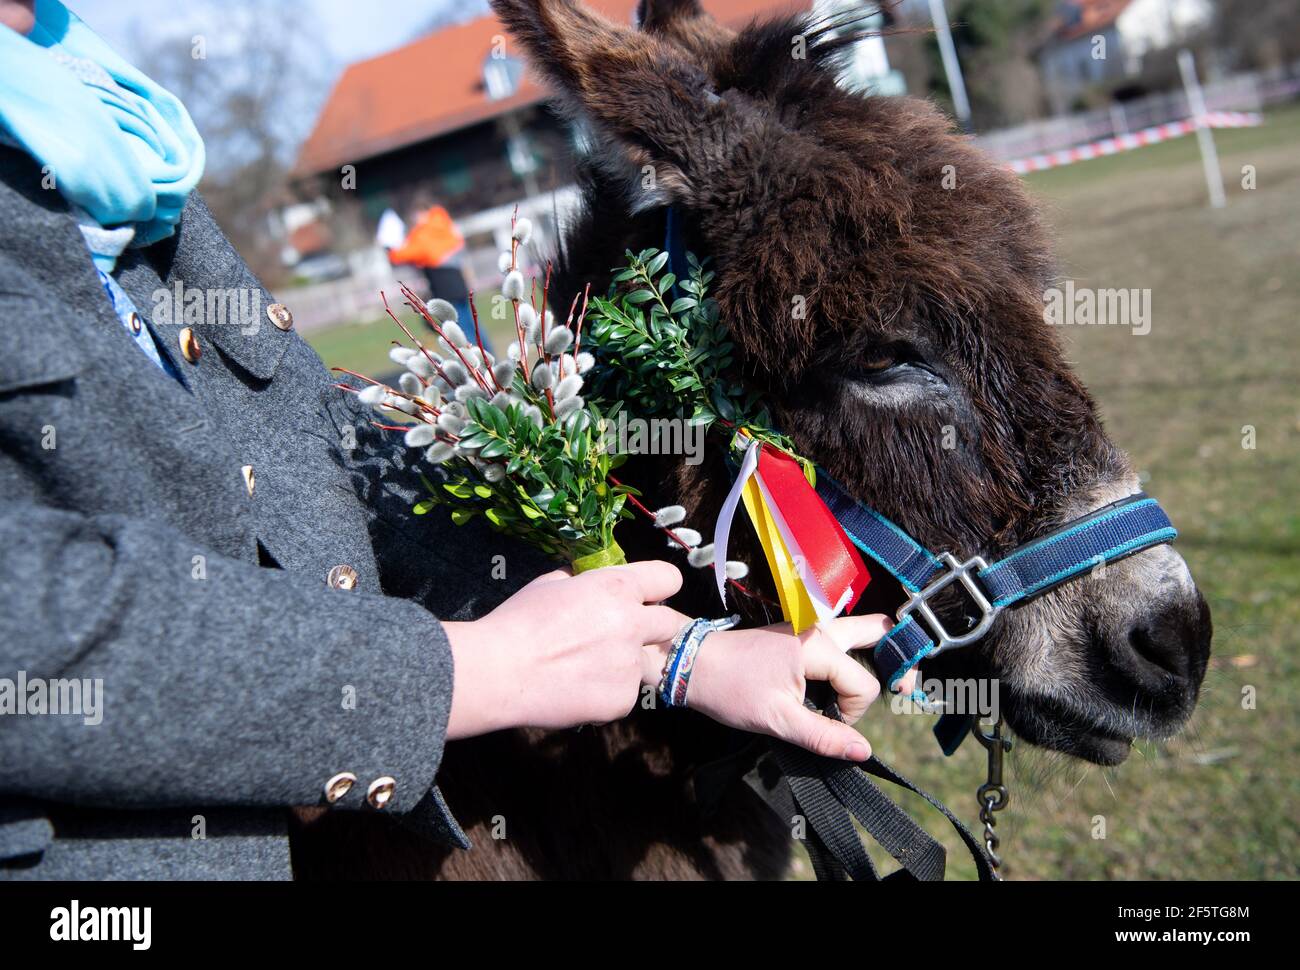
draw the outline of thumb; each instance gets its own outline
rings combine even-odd
[[[829,636],[841,651],[847,652],[874,646],[893,626],[892,619],[882,614],[839,617],[819,624],[817,629]]]
[[[866,739],[850,726],[840,721],[829,718],[806,707],[791,697],[788,708],[783,712],[783,725],[777,736],[784,740],[824,757],[854,761],[865,761],[871,756],[871,748]]]

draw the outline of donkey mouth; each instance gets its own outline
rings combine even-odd
[[[1177,733],[1188,721],[1195,707],[1197,690],[1189,685],[1169,683],[1164,691],[1147,691],[1133,682],[1121,687],[1112,681],[1105,697],[1088,704],[1040,696],[1019,698],[1006,705],[1006,717],[1013,730],[1029,743],[1105,766],[1119,765],[1127,759],[1137,738],[1168,738]]]
[[[1038,700],[1030,705],[1019,705],[1006,711],[1008,723],[1019,737],[1033,745],[1062,753],[1103,766],[1114,766],[1123,763],[1131,753],[1136,734],[1095,723],[1082,723],[1080,715],[1050,701]]]

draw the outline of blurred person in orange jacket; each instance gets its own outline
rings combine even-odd
[[[455,307],[460,325],[472,342],[482,337],[484,347],[490,349],[486,333],[479,334],[470,307],[470,294],[460,261],[465,246],[464,239],[447,210],[440,205],[434,204],[415,218],[414,223],[401,246],[388,250],[392,265],[412,265],[422,269],[430,288],[432,297],[446,300]]]

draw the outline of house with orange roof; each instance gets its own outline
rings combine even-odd
[[[293,174],[297,196],[305,200],[326,200],[336,219],[348,207],[351,221],[372,234],[382,212],[390,207],[409,222],[411,214],[434,203],[447,207],[467,238],[471,279],[491,272],[497,240],[481,239],[482,233],[498,231],[515,205],[534,220],[535,232],[544,238],[555,233],[553,214],[572,195],[573,159],[584,145],[548,105],[549,90],[530,72],[496,16],[487,15],[433,32],[395,50],[349,66],[336,83],[298,155]],[[756,18],[794,12],[831,13],[855,4],[857,0],[703,0],[704,8],[722,23],[737,28]],[[589,6],[616,21],[633,24],[639,0],[583,0]],[[889,73],[882,41],[861,58],[868,72]]]
[[[1208,24],[1214,12],[1210,0],[1064,0],[1058,6],[1045,43],[1040,47],[1038,59],[1047,98],[1053,114],[1064,114],[1082,107],[1081,100],[1090,90],[1103,88],[1120,100],[1146,92],[1126,89],[1126,82],[1132,82],[1142,73],[1144,61],[1151,53],[1175,46]]]

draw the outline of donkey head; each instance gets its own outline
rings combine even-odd
[[[695,0],[642,0],[638,28],[614,24],[569,0],[492,0],[495,8],[592,142],[586,216],[567,234],[567,279],[601,284],[624,249],[663,245],[663,207],[672,205],[685,228],[686,248],[714,260],[716,298],[732,332],[743,377],[762,392],[778,426],[840,482],[933,550],[990,557],[1138,490],[1129,460],[1106,438],[1091,398],[1069,367],[1043,313],[1043,294],[1054,278],[1050,247],[1033,207],[1016,179],[953,132],[938,111],[917,100],[861,96],[836,85],[836,54],[851,34],[801,17],[754,24],[734,34],[712,22]],[[1211,633],[1209,612],[1181,557],[1159,545],[1005,613],[980,645],[936,658],[933,673],[998,677],[1002,711],[1026,740],[1102,763],[1122,762],[1135,735],[1168,735],[1189,717],[1206,667]],[[675,499],[709,517],[725,484],[678,469]],[[875,570],[867,607],[890,613],[904,597]],[[961,603],[952,603],[953,629],[961,629]]]

